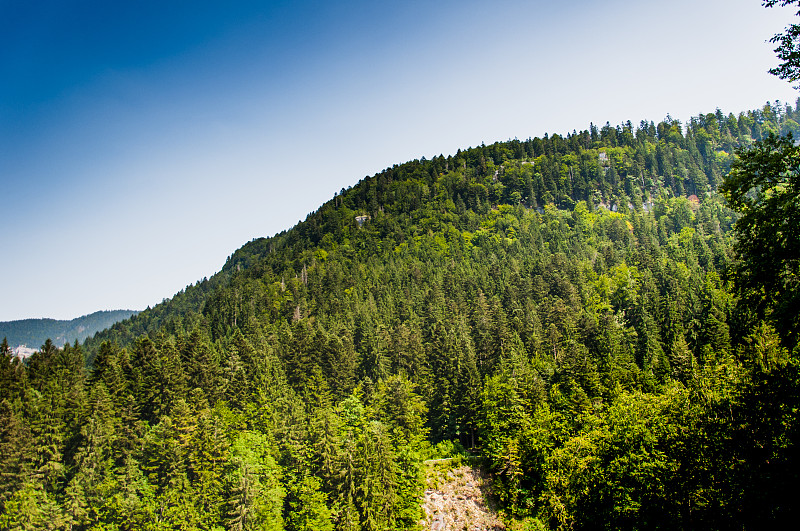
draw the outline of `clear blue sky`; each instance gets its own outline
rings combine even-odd
[[[0,251],[0,321],[36,317],[71,318],[102,309],[142,309],[219,270],[229,254],[249,240],[289,228],[340,190],[393,164],[486,143],[584,129],[593,123],[686,118],[701,112],[740,112],[777,99],[794,103],[797,93],[765,71],[777,62],[767,40],[793,19],[791,9],[764,9],[758,0],[716,0],[496,1],[313,2],[0,0]]]

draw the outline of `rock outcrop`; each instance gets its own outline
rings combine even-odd
[[[424,529],[435,531],[494,531],[506,529],[488,502],[488,481],[479,469],[464,465],[444,472],[429,474],[428,487],[425,492],[424,505],[425,519],[422,523]]]

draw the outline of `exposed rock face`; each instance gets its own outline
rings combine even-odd
[[[464,465],[440,474],[436,477],[429,477],[423,507],[426,517],[422,524],[424,528],[433,531],[489,531],[504,530],[505,526],[496,515],[487,502],[488,490],[488,482],[479,469]]]

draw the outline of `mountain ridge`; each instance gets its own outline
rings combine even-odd
[[[51,339],[55,345],[61,345],[76,341],[81,342],[98,332],[107,328],[116,323],[139,313],[139,311],[131,310],[102,310],[67,320],[60,320],[48,318],[32,318],[0,322],[0,337],[5,337],[12,348],[22,346],[37,348],[45,343],[46,339]]]
[[[675,527],[743,528],[792,519],[793,448],[800,370],[768,324],[754,320],[738,303],[730,282],[736,214],[716,191],[735,161],[735,151],[771,134],[797,130],[798,109],[766,107],[737,116],[714,112],[692,119],[685,129],[675,122],[610,125],[569,135],[506,142],[393,166],[340,192],[289,230],[245,244],[229,256],[220,272],[76,346],[46,346],[23,363],[10,360],[1,368],[0,413],[7,420],[0,473],[0,502],[21,512],[34,505],[84,526],[143,527],[154,520],[168,528],[254,527],[296,530],[414,529],[421,522],[425,461],[467,455],[486,469],[500,513],[510,529],[555,529]]]
[[[90,359],[103,339],[112,339],[125,345],[142,333],[151,334],[165,323],[203,310],[209,295],[239,274],[252,275],[251,269],[274,253],[292,254],[291,249],[305,246],[326,252],[326,245],[337,244],[358,228],[369,233],[389,214],[406,216],[421,209],[426,202],[439,199],[430,191],[438,181],[450,188],[446,215],[456,207],[471,209],[483,202],[486,210],[499,204],[516,204],[540,210],[547,205],[570,210],[581,200],[590,208],[602,207],[640,210],[644,204],[651,205],[662,193],[674,197],[694,195],[702,200],[715,189],[730,166],[737,146],[746,146],[772,132],[800,134],[800,97],[797,107],[778,107],[768,102],[760,109],[725,115],[719,110],[693,117],[685,124],[668,117],[658,124],[642,120],[637,127],[629,120],[616,126],[606,125],[564,135],[554,134],[520,140],[516,139],[459,150],[453,155],[418,159],[391,166],[342,190],[297,224],[270,237],[258,237],[244,244],[228,257],[219,272],[188,286],[164,302],[146,310],[130,324],[135,334],[118,326],[88,344]],[[314,257],[294,254],[293,275],[300,275],[302,268]],[[387,188],[393,188],[394,209],[384,204]],[[460,171],[463,177],[460,189],[452,190],[459,183],[447,183]],[[369,216],[365,226],[355,218]],[[323,233],[329,235],[326,243],[321,241]]]

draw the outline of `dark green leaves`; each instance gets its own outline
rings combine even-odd
[[[733,276],[736,289],[742,300],[758,317],[769,319],[781,334],[795,345],[800,327],[800,148],[794,145],[791,136],[780,138],[770,134],[765,140],[754,144],[752,148],[738,151],[739,158],[721,189],[732,207],[742,214],[736,224],[737,240],[734,246],[738,259]]]

